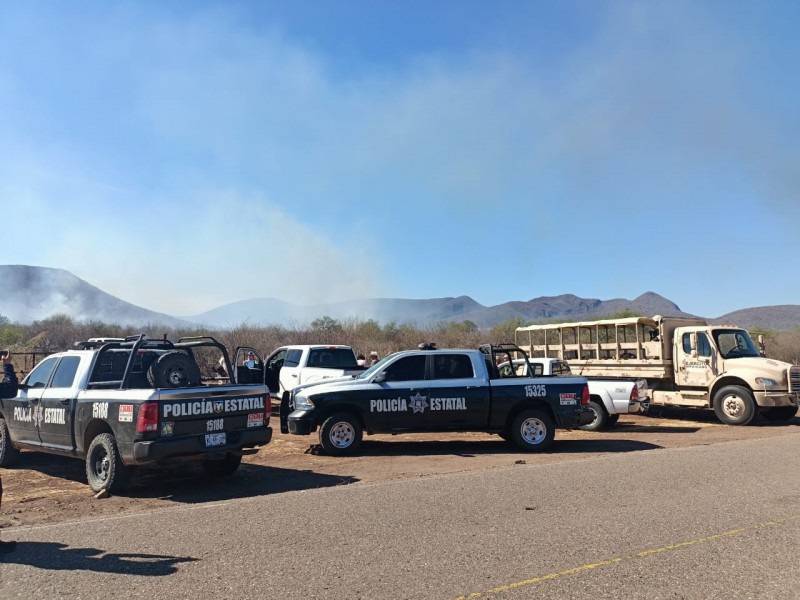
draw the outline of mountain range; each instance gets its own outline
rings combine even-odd
[[[301,306],[272,298],[248,299],[224,305],[198,315],[177,317],[145,309],[108,294],[65,270],[52,268],[20,265],[0,265],[0,288],[3,292],[0,314],[14,322],[27,323],[63,313],[77,320],[91,320],[135,326],[162,324],[176,327],[198,325],[212,329],[232,327],[245,323],[255,326],[266,325],[301,326],[310,324],[314,319],[326,316],[339,320],[374,320],[382,324],[391,322],[425,326],[440,322],[469,320],[481,327],[489,327],[516,317],[526,322],[555,319],[583,320],[606,316],[627,310],[646,315],[695,316],[680,310],[676,303],[653,292],[646,292],[632,300],[618,298],[607,300],[581,298],[571,294],[539,297],[526,301],[513,301],[493,306],[483,306],[468,296],[427,299],[403,299],[381,298]],[[736,324],[748,328],[758,327],[779,331],[800,328],[800,304],[747,308],[716,317],[704,316],[711,322]]]

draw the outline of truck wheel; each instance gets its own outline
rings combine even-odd
[[[791,406],[786,407],[778,407],[764,410],[761,414],[765,419],[774,422],[790,420],[796,415],[798,410],[797,407]],[[0,466],[2,466],[2,462],[0,459]]]
[[[336,413],[325,420],[320,430],[319,437],[320,443],[327,454],[335,456],[340,456],[354,453],[361,444],[363,433],[363,428],[358,418],[349,413]]]
[[[605,408],[601,403],[591,399],[587,407],[594,413],[594,418],[590,423],[579,426],[579,429],[589,431],[597,431],[605,429],[608,427],[609,418]]]
[[[207,475],[215,477],[225,477],[233,475],[237,470],[241,464],[242,456],[236,454],[228,453],[223,460],[207,460],[203,461],[203,467]]]
[[[129,474],[120,457],[115,438],[112,434],[104,433],[95,437],[90,444],[86,458],[86,471],[88,483],[93,492],[98,492],[105,489],[111,492],[122,491],[129,483]]]
[[[157,388],[170,388],[191,387],[199,385],[201,379],[199,367],[191,357],[181,352],[168,352],[157,359],[148,370],[147,375],[149,384]]]
[[[20,451],[14,447],[11,441],[7,424],[4,418],[0,417],[0,467],[7,467],[12,465],[19,458]]]
[[[747,425],[752,421],[756,413],[755,402],[751,393],[745,387],[734,385],[722,387],[716,394],[714,398],[713,405],[716,416],[722,423],[733,425]]]
[[[552,419],[545,411],[538,409],[527,409],[520,412],[514,420],[511,431],[512,440],[519,448],[525,451],[541,451],[547,448],[552,444],[555,434],[555,427]]]

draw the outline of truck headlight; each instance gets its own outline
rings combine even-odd
[[[311,410],[315,408],[312,400],[307,396],[301,393],[302,394],[297,394],[294,398],[294,408],[297,410]]]
[[[774,387],[778,386],[778,382],[770,378],[761,377],[757,377],[755,380],[756,384],[765,388],[770,387]]]

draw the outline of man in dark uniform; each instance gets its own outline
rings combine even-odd
[[[17,393],[18,387],[18,383],[15,371],[11,362],[10,351],[4,350],[1,357],[3,366],[3,378],[0,384],[0,397],[7,398],[14,397]],[[16,542],[4,542],[0,541],[0,554],[11,552],[16,545]],[[0,476],[0,505],[2,501],[2,480]]]

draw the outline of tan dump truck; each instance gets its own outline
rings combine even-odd
[[[720,421],[727,424],[742,425],[750,423],[758,413],[770,421],[790,420],[797,413],[800,388],[800,367],[764,357],[763,344],[758,349],[747,331],[736,326],[712,325],[700,318],[666,317],[657,315],[651,318],[638,317],[520,327],[516,329],[516,343],[532,357],[554,357],[568,361],[575,375],[593,377],[646,378],[651,390],[651,403],[655,405],[704,408],[713,408]]]

